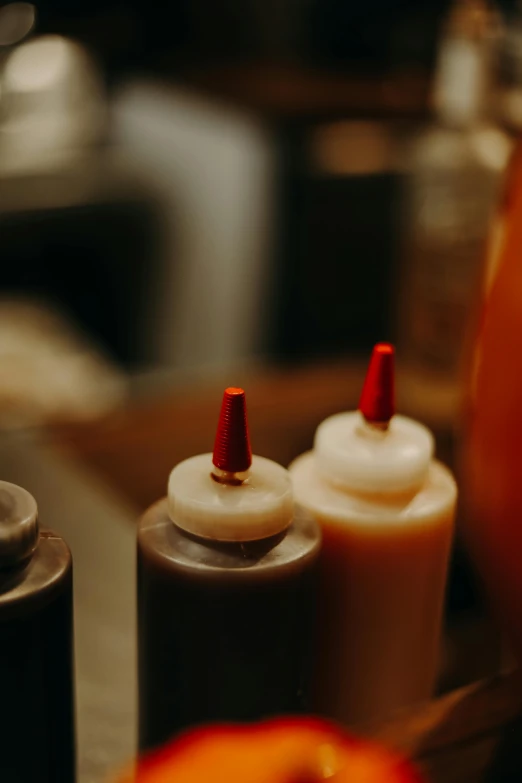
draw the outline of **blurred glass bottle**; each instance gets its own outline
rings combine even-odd
[[[436,119],[415,141],[410,151],[406,178],[404,259],[398,298],[398,343],[405,358],[420,369],[440,372],[453,379],[459,364],[469,307],[475,293],[489,220],[510,149],[509,137],[490,120],[490,97],[500,19],[493,9],[482,0],[457,0],[449,15],[440,47],[433,96]]]
[[[520,142],[512,158],[504,192],[491,232],[482,294],[478,301],[474,343],[470,356],[468,395],[466,410],[462,469],[464,508],[464,529],[471,554],[510,640],[522,659],[522,572],[520,561],[522,546],[522,228],[522,146]]]

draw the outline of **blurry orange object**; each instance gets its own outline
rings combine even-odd
[[[513,157],[503,203],[493,227],[479,327],[474,350],[464,457],[463,483],[467,540],[476,564],[505,628],[522,659],[522,146]]]
[[[291,718],[272,720],[258,724],[217,726],[192,731],[141,762],[135,776],[126,777],[119,783],[319,783],[326,780],[332,783],[422,783],[418,773],[405,761],[398,758],[379,746],[346,734],[331,724],[315,719]]]

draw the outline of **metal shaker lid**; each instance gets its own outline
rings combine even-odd
[[[37,547],[39,538],[38,511],[36,502],[32,495],[24,489],[12,483],[0,481],[0,569],[14,567],[31,557]]]

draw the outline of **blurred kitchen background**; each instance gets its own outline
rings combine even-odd
[[[400,358],[422,363],[435,372],[452,372],[458,360],[460,339],[479,272],[488,219],[518,126],[522,123],[522,9],[515,2],[493,5],[477,0],[454,2],[381,0],[363,3],[304,0],[184,0],[167,4],[127,2],[52,3],[12,2],[1,6],[0,178],[2,257],[0,292],[10,303],[0,308],[5,326],[19,314],[11,299],[28,299],[63,319],[64,329],[81,330],[124,375],[145,369],[220,366],[263,360],[293,363],[328,356],[365,355],[376,339],[397,339]]]
[[[92,495],[100,491],[100,518],[108,516],[105,490],[123,500],[129,520],[164,493],[168,472],[178,459],[210,449],[223,385],[242,383],[248,391],[254,451],[285,463],[310,445],[316,425],[327,415],[356,405],[365,362],[375,340],[396,341],[401,408],[435,428],[440,456],[456,467],[463,369],[481,288],[490,270],[485,269],[486,246],[496,241],[491,224],[514,143],[522,127],[522,2],[471,0],[175,0],[166,4],[155,0],[49,0],[0,4],[0,413],[1,477],[24,484],[44,505],[51,525],[58,501],[57,482],[36,477],[55,456],[68,478],[74,458],[90,476],[73,494],[92,517]],[[448,600],[448,635],[441,689],[482,676],[499,653],[484,641],[490,628],[465,555],[457,545]],[[62,531],[72,542],[81,582],[91,566],[81,560],[82,539],[69,520]],[[80,712],[86,705],[91,657],[79,649]],[[80,735],[92,737],[96,721],[110,733],[98,714],[80,719]],[[105,760],[89,750],[81,769],[104,769]],[[92,629],[80,616],[78,627],[87,639]],[[43,457],[31,439],[46,442]],[[68,455],[67,469],[57,454]]]

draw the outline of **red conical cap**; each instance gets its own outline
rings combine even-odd
[[[395,351],[393,345],[386,343],[378,343],[374,347],[359,403],[359,409],[368,423],[383,424],[389,422],[395,412],[395,388],[394,357]]]
[[[245,393],[243,389],[230,387],[225,390],[222,403],[213,452],[213,464],[221,470],[233,473],[243,472],[251,468],[252,458],[247,417]]]

